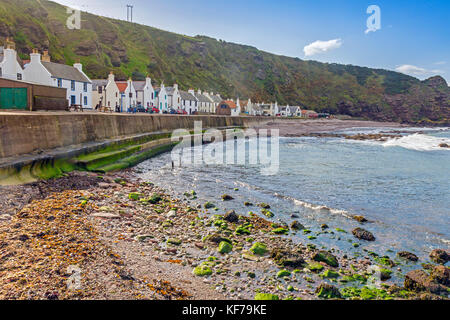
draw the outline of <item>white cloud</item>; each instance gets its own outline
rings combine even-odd
[[[312,56],[316,54],[323,53],[341,47],[342,43],[342,39],[332,39],[334,40],[325,41],[321,41],[319,40],[312,43],[304,47],[304,52],[305,56]]]
[[[409,65],[405,64],[405,65],[398,66],[395,70],[402,73],[410,75],[419,76],[426,76],[434,74],[439,74],[446,73],[442,70],[428,70],[424,68],[418,67],[413,65]]]
[[[444,61],[438,61],[440,62],[436,62],[433,64],[438,65],[444,65],[448,62]]]

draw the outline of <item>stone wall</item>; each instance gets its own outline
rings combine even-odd
[[[170,131],[181,128],[190,129],[194,128],[194,121],[202,121],[203,128],[235,126],[248,126],[254,123],[268,122],[269,118],[265,117],[228,117],[211,115],[205,116],[159,115],[136,115],[114,114],[82,113],[0,113],[0,158],[13,157],[35,152],[99,141],[147,133],[163,131]]]

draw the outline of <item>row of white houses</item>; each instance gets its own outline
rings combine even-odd
[[[14,42],[7,37],[5,47],[0,47],[0,77],[33,83],[63,88],[67,89],[67,98],[70,106],[77,106],[87,109],[107,108],[117,112],[128,112],[134,107],[142,106],[148,109],[157,109],[162,113],[174,111],[180,113],[192,114],[196,113],[205,114],[212,114],[221,113],[218,109],[224,102],[231,110],[231,116],[237,116],[243,113],[251,115],[272,116],[302,116],[302,110],[298,107],[289,106],[279,107],[277,102],[273,103],[254,103],[250,100],[241,103],[239,99],[224,100],[219,94],[198,90],[191,89],[187,91],[180,90],[177,84],[167,88],[163,83],[158,87],[153,86],[152,80],[149,76],[143,81],[116,81],[113,72],[109,74],[108,79],[102,79],[92,80],[85,74],[81,63],[76,63],[72,66],[53,62],[47,50],[42,54],[35,50],[30,54],[30,61],[22,61],[17,54]]]
[[[132,107],[141,106],[145,108],[155,108],[162,112],[178,111],[183,110],[188,114],[201,113],[215,113],[217,107],[223,100],[219,94],[210,93],[199,90],[195,91],[191,89],[187,91],[180,90],[178,84],[175,84],[171,87],[166,87],[163,82],[158,88],[153,86],[152,80],[148,75],[145,81],[134,81],[130,79],[127,81],[115,81],[115,75],[111,72],[107,80],[92,80],[93,85],[92,90],[93,103],[95,107],[107,107],[119,112],[126,112]]]
[[[83,72],[81,63],[76,63],[72,66],[52,62],[46,50],[42,55],[35,50],[30,55],[30,61],[23,61],[19,58],[15,49],[15,43],[7,37],[5,46],[0,47],[0,77],[8,79],[28,82],[43,85],[58,87],[67,89],[67,98],[70,105],[77,105],[84,108],[92,108],[92,83],[88,76]]]

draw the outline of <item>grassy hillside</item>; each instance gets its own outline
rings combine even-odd
[[[424,121],[446,122],[450,117],[450,90],[441,77],[436,81],[422,82],[415,78],[395,72],[354,66],[322,63],[275,55],[260,51],[252,47],[225,42],[202,36],[190,37],[172,33],[146,26],[82,13],[82,30],[69,30],[66,26],[67,13],[64,6],[44,0],[1,0],[0,5],[0,39],[10,36],[14,37],[21,57],[26,59],[33,48],[49,49],[53,60],[70,64],[80,59],[91,78],[105,78],[112,69],[121,80],[131,76],[136,79],[142,79],[148,73],[153,79],[170,85],[176,81],[183,90],[192,87],[220,93],[224,96],[250,98],[254,101],[277,101],[282,104],[296,104],[319,111],[347,114],[375,119],[413,122]]]

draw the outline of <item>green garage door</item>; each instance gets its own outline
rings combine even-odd
[[[23,110],[27,109],[27,103],[28,99],[27,92],[27,88],[0,88],[0,109],[23,109]]]

